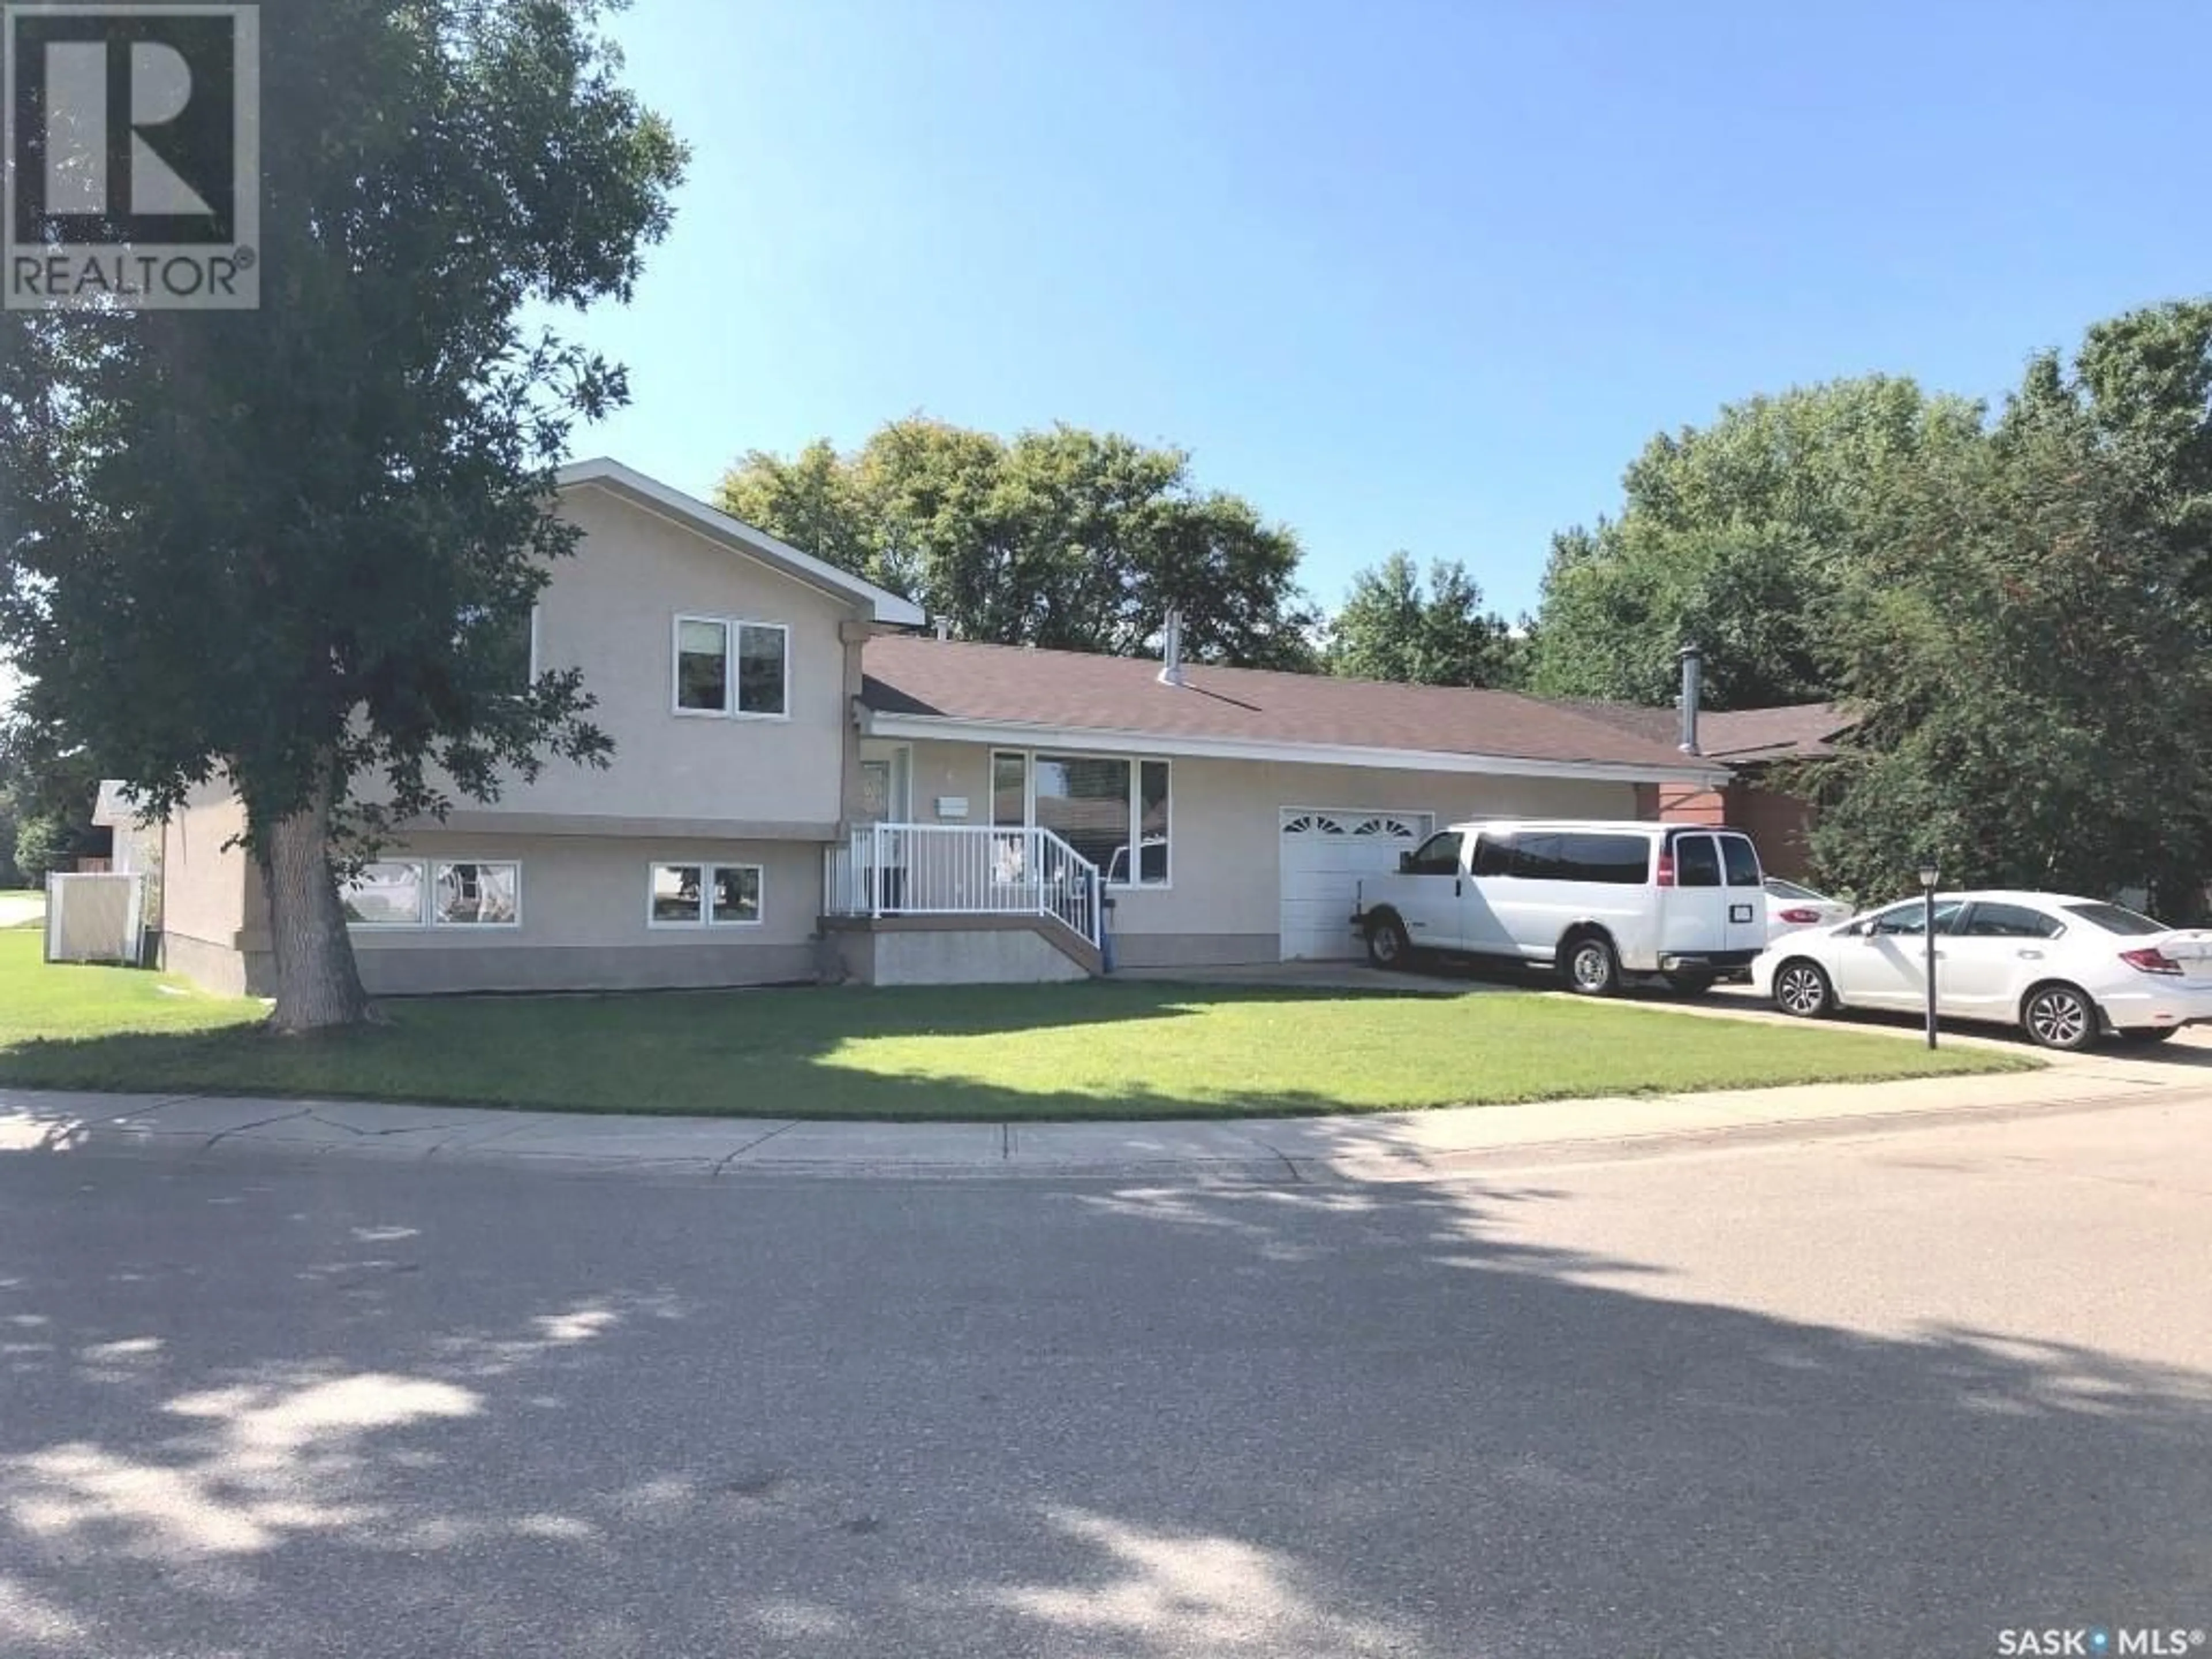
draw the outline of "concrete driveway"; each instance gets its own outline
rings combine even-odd
[[[45,916],[46,901],[43,893],[0,892],[0,929],[38,921]]]
[[[1948,1020],[1939,1024],[1938,1042],[1989,1046],[2033,1054],[2059,1065],[2148,1069],[2152,1074],[2179,1068],[2206,1068],[2206,1081],[2212,1081],[2212,1025],[2187,1028],[2164,1044],[2138,1047],[2107,1042],[2080,1055],[2069,1056],[2039,1048],[2016,1027]],[[1721,986],[1700,999],[1675,998],[1656,993],[1650,995],[1686,1012],[1788,1024],[1806,1024],[1782,1012],[1746,985]],[[1908,1040],[1924,1040],[1924,1025],[1922,1015],[1852,1009],[1826,1022],[1839,1028],[1893,1034]]]

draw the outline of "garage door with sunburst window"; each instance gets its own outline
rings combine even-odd
[[[1284,961],[1358,957],[1364,945],[1349,923],[1361,877],[1394,872],[1401,854],[1412,849],[1430,833],[1434,815],[1424,812],[1283,808],[1280,814],[1280,953]]]

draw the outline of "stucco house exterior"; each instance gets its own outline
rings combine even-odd
[[[607,770],[550,765],[538,780],[413,828],[345,893],[363,978],[374,994],[739,985],[825,979],[940,982],[1075,977],[1114,967],[1221,964],[1355,955],[1352,886],[1446,822],[1483,814],[1647,817],[1650,791],[1722,788],[1725,767],[1562,705],[1501,692],[1406,686],[966,643],[931,637],[915,606],[611,460],[564,469],[556,508],[584,532],[577,556],[556,565],[532,623],[534,665],[580,667],[617,752]],[[262,991],[270,980],[265,898],[246,855],[225,844],[240,826],[237,801],[210,788],[164,826],[165,964],[215,988]]]

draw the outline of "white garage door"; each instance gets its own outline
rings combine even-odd
[[[1360,956],[1364,945],[1349,924],[1361,877],[1395,872],[1400,854],[1413,848],[1429,834],[1433,815],[1419,812],[1284,808],[1280,816],[1280,953],[1284,960],[1341,958]]]

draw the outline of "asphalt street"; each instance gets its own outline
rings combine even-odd
[[[0,1652],[15,1656],[1140,1656],[1976,1655],[2021,1628],[2204,1629],[2212,1609],[2212,1105],[2172,1099],[2073,1113],[1489,1169],[1452,1182],[1206,1187],[1048,1181],[678,1180],[351,1159],[34,1152],[0,1157]]]

